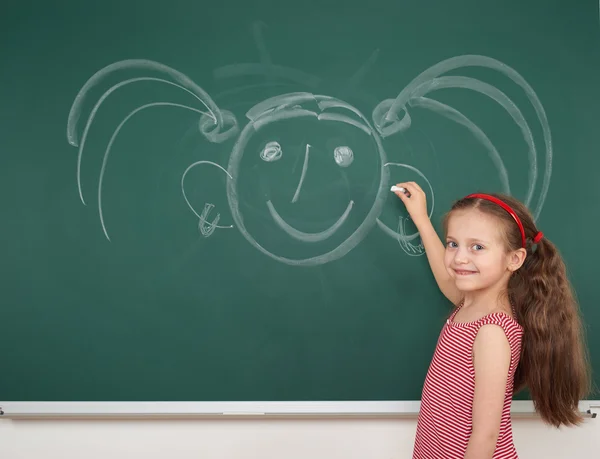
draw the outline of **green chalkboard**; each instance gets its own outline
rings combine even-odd
[[[454,199],[475,191],[506,191],[528,203],[543,231],[562,250],[582,308],[596,376],[600,366],[600,310],[597,305],[597,262],[600,252],[595,236],[600,220],[598,104],[600,100],[600,26],[596,1],[344,1],[111,1],[11,2],[0,17],[0,184],[1,190],[0,401],[222,401],[419,400],[423,381],[439,332],[451,307],[437,289],[412,222],[388,187],[401,180],[416,180],[426,189],[435,227]]]

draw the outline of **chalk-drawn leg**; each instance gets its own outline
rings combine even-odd
[[[217,228],[222,229],[228,229],[233,228],[233,225],[223,226],[218,225],[222,215],[218,213],[210,219],[212,214],[214,214],[213,210],[216,206],[212,203],[206,202],[201,213],[199,214],[189,200],[185,190],[185,180],[188,173],[193,169],[199,166],[211,166],[220,170],[226,174],[229,179],[233,177],[221,166],[213,162],[201,160],[190,165],[184,172],[181,179],[181,190],[184,198],[188,206],[198,219],[198,228],[201,235],[207,238],[212,235]]]
[[[209,222],[207,219],[211,211],[215,206],[211,203],[206,203],[200,216],[199,225],[198,224],[199,232],[205,237],[209,237],[214,231],[218,226],[218,222],[220,219],[220,214],[217,214],[213,221]]]
[[[510,192],[507,172],[501,157],[489,139],[475,123],[455,109],[435,100],[425,97],[429,93],[442,89],[457,88],[475,91],[490,98],[504,108],[519,128],[528,147],[529,171],[529,183],[525,203],[530,207],[535,191],[538,178],[537,150],[531,129],[522,113],[513,101],[505,94],[494,86],[473,78],[461,76],[440,76],[446,72],[464,67],[485,67],[502,73],[521,87],[535,111],[542,129],[545,149],[544,163],[545,167],[537,204],[533,210],[534,218],[538,217],[542,209],[549,186],[552,166],[552,144],[549,124],[544,109],[535,92],[522,76],[513,69],[501,62],[485,56],[473,55],[465,55],[451,58],[441,62],[424,71],[406,86],[395,99],[384,100],[373,110],[372,118],[378,131],[384,138],[409,128],[412,122],[408,108],[421,108],[436,112],[466,127],[487,150],[499,173],[504,192]]]
[[[406,225],[411,218],[400,216],[397,229],[398,236],[399,234],[398,241],[399,245],[406,254],[410,256],[420,256],[425,254],[425,249],[421,241],[418,245],[408,241],[406,237]]]

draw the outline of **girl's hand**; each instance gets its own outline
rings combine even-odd
[[[415,224],[418,224],[425,220],[429,220],[427,209],[427,205],[426,196],[424,192],[416,182],[403,182],[396,185],[397,187],[401,187],[408,191],[409,195],[408,195],[401,191],[395,191],[395,194],[401,199]]]

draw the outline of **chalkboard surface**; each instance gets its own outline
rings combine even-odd
[[[312,1],[106,1],[100,2],[13,2],[0,17],[0,186],[2,250],[0,316],[0,399],[10,401],[154,401],[419,400],[425,374],[440,330],[451,307],[437,289],[413,223],[388,188],[399,181],[416,180],[426,189],[432,221],[437,226],[454,199],[475,191],[506,191],[528,203],[540,227],[563,253],[581,305],[595,370],[600,370],[600,315],[596,289],[600,249],[595,236],[600,223],[598,89],[600,34],[597,2],[591,1]]]

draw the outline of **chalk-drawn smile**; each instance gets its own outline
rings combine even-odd
[[[345,211],[335,223],[325,230],[317,233],[302,232],[287,223],[279,214],[270,200],[267,201],[267,206],[274,221],[288,234],[295,239],[307,242],[316,242],[325,240],[334,234],[343,224],[347,218],[355,202],[350,201]]]

